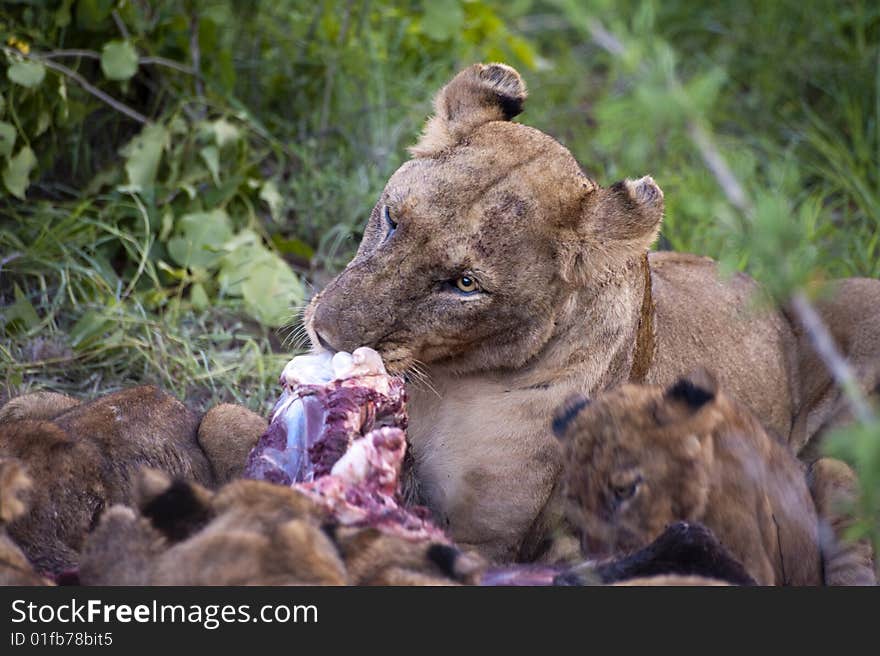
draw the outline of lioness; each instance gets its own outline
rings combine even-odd
[[[584,554],[594,558],[635,551],[652,541],[673,521],[699,522],[711,529],[758,583],[765,585],[817,585],[822,583],[818,517],[807,484],[805,468],[781,442],[770,436],[748,409],[727,397],[705,371],[699,371],[665,389],[658,386],[626,385],[598,396],[592,403],[580,395],[569,400],[558,414],[553,428],[564,444],[563,492],[572,523],[580,529]]]
[[[711,364],[724,388],[754,410],[767,427],[788,438],[795,415],[811,410],[801,407],[797,339],[783,314],[754,309],[755,283],[742,273],[724,282],[710,259],[674,253],[646,253],[658,234],[663,212],[663,193],[651,177],[621,181],[605,189],[588,177],[565,147],[541,131],[510,121],[522,110],[527,90],[518,72],[503,64],[477,64],[461,72],[440,91],[421,140],[411,150],[414,157],[393,174],[373,210],[357,253],[346,269],[315,296],[303,316],[315,349],[348,350],[367,345],[380,352],[391,372],[410,372],[426,384],[411,386],[410,433],[420,497],[457,542],[473,545],[494,560],[554,558],[576,549],[574,543],[554,554],[546,553],[548,532],[559,522],[559,505],[553,494],[561,462],[549,426],[552,410],[571,392],[590,394],[628,382],[668,383],[701,364]],[[796,439],[798,448],[809,440],[804,422]]]

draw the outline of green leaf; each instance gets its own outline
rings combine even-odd
[[[285,238],[277,234],[272,236],[271,240],[273,245],[281,254],[289,254],[305,260],[310,261],[315,255],[314,249],[308,244],[302,240],[297,238]]]
[[[270,253],[270,257],[259,261],[251,267],[248,277],[242,285],[245,310],[264,325],[275,328],[291,322],[294,315],[294,309],[303,302],[305,295],[304,287],[298,277],[280,257]]]
[[[12,153],[16,137],[16,132],[14,126],[6,122],[0,121],[0,157],[9,157]]]
[[[210,307],[210,301],[207,293],[204,287],[201,283],[194,283],[190,290],[190,298],[193,308],[198,311],[204,311]]]
[[[43,111],[39,113],[38,119],[37,126],[33,134],[34,138],[39,136],[45,132],[51,124],[51,116],[47,111]]]
[[[222,259],[218,277],[221,287],[227,295],[243,297],[245,311],[264,325],[277,328],[291,321],[293,314],[293,308],[301,304],[305,297],[305,290],[301,281],[282,258],[264,246],[258,235],[249,230],[244,230],[226,244],[228,252]]]
[[[41,63],[33,61],[21,61],[15,63],[8,68],[7,75],[10,80],[15,83],[28,88],[32,88],[37,86],[42,82],[45,77],[46,69]]]
[[[222,148],[226,145],[238,141],[240,137],[240,130],[236,126],[225,119],[220,119],[211,123],[210,127],[214,135],[215,141],[218,147]]]
[[[70,8],[74,0],[63,0],[60,7],[55,11],[55,25],[58,27],[67,27],[71,21],[71,15]]]
[[[422,29],[426,36],[437,41],[446,41],[461,31],[465,17],[463,8],[458,0],[433,0],[426,5],[422,23]]]
[[[17,284],[14,287],[14,294],[15,302],[10,306],[4,309],[4,317],[5,329],[9,333],[29,330],[39,324],[39,316],[31,303]]]
[[[224,246],[226,254],[222,257],[218,278],[221,290],[225,295],[241,297],[243,293],[242,285],[247,276],[247,270],[252,263],[265,255],[259,236],[251,230],[244,229],[227,242]]]
[[[69,333],[70,341],[72,348],[76,350],[81,350],[86,348],[104,335],[107,330],[112,326],[112,321],[105,315],[93,310],[89,310],[81,317],[71,329]]]
[[[101,57],[101,68],[106,78],[113,80],[127,80],[134,76],[138,68],[138,54],[129,41],[110,41],[103,46]]]
[[[162,125],[154,124],[146,127],[122,149],[121,154],[126,157],[125,167],[130,189],[136,191],[142,191],[153,186],[161,159],[162,153],[168,142],[168,132]]]
[[[201,149],[200,155],[210,172],[214,181],[215,185],[219,186],[220,184],[219,167],[220,169],[219,152],[217,146],[207,146]]]
[[[194,267],[213,268],[223,256],[222,248],[233,235],[229,217],[225,211],[219,209],[210,211],[186,214],[179,219],[177,225],[177,235],[168,241],[167,250],[172,259],[181,266]]]
[[[30,147],[25,146],[20,149],[17,155],[9,160],[3,174],[3,181],[9,192],[18,198],[24,200],[25,198],[25,191],[29,184],[29,177],[30,173],[36,166],[37,160],[33,152]]]
[[[164,213],[162,217],[160,231],[158,236],[159,242],[165,242],[171,233],[174,223],[174,213],[168,208]]]
[[[103,27],[112,12],[114,0],[78,0],[76,8],[76,16],[77,26],[92,31],[97,31]]]
[[[277,186],[274,181],[268,180],[262,186],[259,196],[260,199],[266,202],[269,207],[271,216],[276,223],[280,223],[283,217],[282,213],[283,207],[283,198],[279,192]]]

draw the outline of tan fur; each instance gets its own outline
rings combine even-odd
[[[704,372],[669,387],[625,385],[604,394],[582,408],[571,400],[557,417],[557,428],[565,444],[563,487],[572,523],[580,529],[586,557],[599,557],[634,551],[649,544],[674,520],[704,523],[761,585],[820,585],[822,576],[817,517],[806,482],[804,467],[784,444],[769,435],[749,409],[726,396]]]
[[[141,484],[140,513],[118,505],[110,510],[88,538],[82,555],[81,578],[85,585],[285,585],[308,584],[337,585],[444,585],[476,581],[483,563],[454,550],[452,578],[427,555],[433,545],[428,542],[412,542],[384,534],[372,528],[337,528],[325,511],[300,492],[290,488],[252,480],[236,480],[214,493],[192,484],[174,484],[157,472],[144,472]],[[174,503],[162,503],[164,494]]]
[[[0,408],[0,424],[23,419],[51,419],[65,411],[79,404],[77,400],[63,394],[47,391],[39,391],[11,399]]]
[[[836,344],[855,372],[861,390],[869,400],[880,407],[880,281],[862,278],[853,278],[833,282],[815,304],[817,312],[829,329]],[[793,322],[799,342],[799,370],[805,373],[800,379],[802,403],[796,415],[791,439],[794,446],[803,449],[800,457],[812,461],[821,455],[821,439],[813,439],[814,436],[822,436],[835,427],[848,423],[853,420],[852,411],[839,387],[834,383],[827,368],[798,324]]]
[[[231,404],[221,404],[210,409],[202,419],[198,431],[198,442],[212,466],[216,483],[221,484],[239,477],[242,473],[249,453],[257,439],[230,439],[230,436],[260,436],[268,428],[268,423],[264,418],[237,405]]]
[[[476,64],[461,72],[445,87],[438,93],[434,101],[435,115],[427,122],[421,140],[409,150],[415,157],[426,157],[435,156],[452,147],[466,137],[479,125],[493,121],[507,120],[520,113],[527,94],[524,82],[517,71],[506,65],[496,63],[487,65]]]
[[[821,458],[812,464],[809,470],[808,481],[820,520],[820,539],[822,544],[825,585],[877,585],[876,564],[873,548],[869,539],[852,540],[845,535],[852,522],[848,505],[852,503],[856,495],[858,483],[854,472],[843,462],[829,458]]]
[[[172,476],[186,478],[212,487],[237,472],[233,459],[240,454],[242,467],[247,453],[266,426],[264,421],[244,408],[217,407],[217,413],[208,412],[208,424],[199,431],[199,418],[173,397],[147,385],[111,394],[83,404],[58,394],[37,393],[10,400],[0,411],[6,419],[0,423],[0,457],[16,458],[25,465],[34,483],[30,511],[9,527],[9,533],[40,571],[56,573],[75,566],[84,536],[96,524],[101,513],[114,504],[132,504],[134,497],[133,482],[139,469],[147,464]],[[199,442],[207,445],[204,453]]]
[[[313,299],[304,316],[315,349],[349,350],[362,345],[377,349],[393,372],[411,372],[409,433],[422,500],[457,541],[475,546],[495,560],[560,557],[543,552],[561,513],[551,495],[561,466],[548,426],[554,407],[571,392],[591,394],[629,381],[666,384],[699,364],[711,364],[725,389],[752,408],[767,426],[787,438],[799,400],[795,336],[783,315],[755,308],[756,284],[743,274],[724,282],[711,259],[669,253],[646,253],[658,234],[663,212],[663,193],[649,176],[603,188],[585,175],[570,153],[546,133],[507,120],[508,96],[525,97],[518,74],[480,65],[466,69],[438,94],[438,110],[411,160],[393,174],[373,211],[358,252],[347,268]],[[463,274],[477,279],[482,291],[466,296],[456,291],[455,280]]]
[[[28,497],[33,485],[20,463],[12,459],[0,458],[0,586],[17,585],[40,586],[51,583],[36,573],[24,554],[8,534],[8,525],[23,516],[28,508]]]
[[[659,575],[661,576],[641,577],[611,584],[620,587],[697,587],[708,586],[712,587],[729,586],[730,584],[726,582],[709,578],[697,576],[667,575]]]

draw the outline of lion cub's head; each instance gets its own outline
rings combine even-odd
[[[413,541],[370,527],[343,526],[315,500],[296,489],[260,481],[242,479],[231,482],[214,492],[188,481],[172,480],[157,470],[143,470],[137,481],[138,510],[116,505],[103,514],[95,530],[87,537],[80,564],[80,578],[85,585],[286,585],[299,584],[344,585],[442,585],[477,582],[485,564],[481,559],[447,544],[429,540]]]
[[[719,400],[714,382],[703,372],[680,380],[669,388],[626,385],[603,395],[593,402],[577,396],[568,399],[555,415],[553,429],[563,442],[566,455],[563,483],[570,519],[581,532],[584,552],[589,555],[602,556],[639,549],[660,535],[666,526],[676,521],[701,521],[708,504],[714,460],[712,434],[724,420],[718,410]]]
[[[553,428],[564,444],[566,459],[562,480],[570,521],[581,530],[583,550],[591,557],[633,551],[654,540],[667,526],[679,521],[702,523],[760,585],[816,585],[822,582],[817,513],[807,485],[804,467],[783,442],[769,433],[748,408],[722,392],[708,371],[700,369],[667,388],[627,385],[603,394],[590,404],[584,397],[571,397],[555,415]]]
[[[313,345],[338,351],[369,345],[380,353],[391,371],[401,372],[416,361],[448,365],[453,371],[464,372],[522,365],[543,347],[566,318],[573,295],[604,285],[648,249],[658,233],[663,207],[662,192],[650,177],[623,181],[605,189],[586,176],[568,150],[543,132],[511,121],[522,110],[527,90],[517,71],[502,64],[476,64],[460,72],[435,98],[435,114],[428,122],[421,140],[411,150],[414,157],[393,174],[372,212],[360,248],[349,266],[314,298],[304,317]]]

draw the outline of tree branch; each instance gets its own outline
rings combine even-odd
[[[142,124],[149,123],[149,119],[144,115],[111,96],[95,86],[77,72],[48,58],[36,53],[25,54],[16,49],[3,47],[3,51],[7,54],[14,54],[42,64],[46,67],[64,75],[80,85],[84,90],[121,113]]]
[[[807,298],[803,291],[797,291],[791,299],[791,308],[807,335],[811,344],[827,368],[834,381],[843,391],[855,415],[860,422],[867,423],[874,419],[874,414],[859,386],[851,368],[846,359],[842,356],[826,326]]]
[[[56,71],[68,77],[81,86],[84,90],[118,111],[139,123],[144,124],[149,123],[149,119],[144,115],[132,108],[117,100],[92,84],[77,72],[63,65],[53,61],[45,59],[40,60],[46,67]]]
[[[36,53],[32,53],[41,59],[74,58],[86,58],[96,60],[101,60],[101,54],[96,51],[81,49],[61,49]],[[158,56],[144,56],[138,58],[138,65],[156,65],[166,67],[190,75],[196,75],[195,70],[191,67],[171,59]]]

